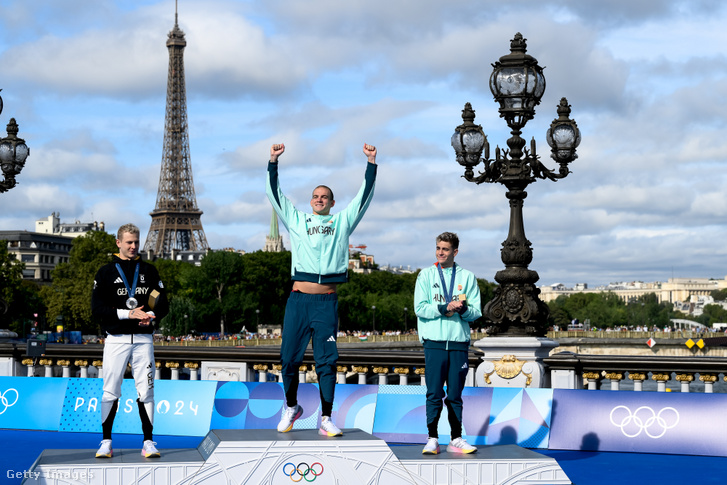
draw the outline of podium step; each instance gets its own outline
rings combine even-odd
[[[288,433],[279,433],[275,430],[211,430],[196,449],[164,449],[160,442],[161,458],[143,458],[139,449],[114,450],[114,456],[109,459],[95,458],[95,450],[46,450],[41,453],[23,483],[55,485],[243,485],[267,485],[314,482],[318,485],[397,485],[402,484],[425,485],[453,484],[472,485],[559,484],[568,485],[572,483],[554,459],[514,445],[479,447],[478,453],[467,455],[443,454],[435,455],[421,455],[421,445],[390,446],[384,441],[358,429],[345,429],[343,436],[334,438],[318,435],[317,430],[295,430]]]

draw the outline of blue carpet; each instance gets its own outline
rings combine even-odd
[[[629,453],[543,450],[532,450],[554,458],[575,485],[599,485],[603,484],[636,485],[656,484],[660,485],[711,484],[724,484],[727,479],[727,457],[717,457]]]
[[[652,483],[663,485],[679,485],[697,483],[701,485],[725,484],[727,472],[727,457],[713,457],[647,454],[542,450],[533,450],[544,455],[554,458],[575,485],[641,485]],[[0,430],[0,442],[2,446],[0,457],[0,484],[21,484],[22,473],[29,469],[44,449],[97,449],[101,438],[100,433],[82,433]],[[195,448],[203,439],[198,437],[154,436],[162,453],[165,448]],[[143,440],[141,435],[131,435],[115,434],[113,448],[122,449],[140,448]]]

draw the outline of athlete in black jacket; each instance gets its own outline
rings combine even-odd
[[[119,229],[116,242],[119,249],[112,262],[103,266],[96,274],[92,296],[92,315],[100,323],[105,341],[103,359],[103,376],[102,419],[103,439],[95,457],[111,457],[113,453],[111,442],[111,434],[121,392],[121,386],[127,365],[130,360],[138,396],[137,400],[144,438],[141,454],[146,457],[160,457],[152,438],[154,409],[154,381],[155,365],[153,351],[153,341],[154,323],[166,315],[169,308],[165,290],[155,267],[138,257],[139,241],[139,229],[132,224],[126,224]]]

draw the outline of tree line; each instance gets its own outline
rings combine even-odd
[[[159,259],[153,262],[165,286],[170,302],[170,312],[159,324],[165,334],[177,336],[193,333],[224,333],[256,332],[259,325],[282,325],[287,298],[292,289],[290,277],[291,255],[288,251],[278,253],[258,251],[244,254],[226,251],[210,251],[202,260],[199,266],[185,262]],[[92,318],[90,303],[94,277],[99,268],[111,260],[112,254],[118,252],[114,236],[100,231],[94,231],[73,240],[68,262],[58,264],[51,274],[52,282],[48,287],[21,280],[23,264],[7,254],[7,244],[0,244],[0,282],[4,291],[0,296],[9,304],[2,324],[21,335],[30,333],[30,322],[39,322],[39,330],[54,330],[61,323],[65,330],[78,330],[87,335],[97,335],[100,330]],[[340,330],[403,331],[417,327],[413,299],[417,273],[398,275],[382,271],[360,274],[349,271],[349,282],[339,285]],[[478,281],[482,294],[483,306],[492,296],[495,285],[483,279]]]
[[[578,293],[570,295],[562,295],[548,303],[550,310],[550,326],[556,325],[561,329],[565,329],[575,318],[581,322],[589,321],[592,327],[603,329],[610,328],[630,327],[663,328],[672,326],[671,319],[683,319],[695,321],[710,327],[715,323],[722,322],[727,322],[727,311],[721,305],[713,304],[705,305],[702,314],[696,317],[674,310],[673,304],[669,302],[659,302],[655,293],[646,294],[628,301],[624,301],[611,291],[601,293]],[[722,301],[727,300],[727,290],[715,290],[711,293],[715,301]]]
[[[160,260],[154,261],[167,290],[170,301],[170,314],[160,322],[164,333],[176,336],[194,333],[219,333],[224,327],[225,333],[256,332],[259,325],[282,325],[287,298],[292,288],[290,277],[291,252],[276,253],[259,251],[243,254],[225,251],[210,251],[198,266],[182,261]],[[0,328],[8,328],[22,335],[28,334],[37,322],[37,330],[55,330],[56,324],[62,324],[66,330],[78,330],[86,334],[99,334],[99,328],[92,318],[90,304],[94,276],[100,267],[110,261],[117,249],[114,236],[101,231],[95,231],[74,239],[68,262],[58,264],[52,273],[52,284],[44,287],[22,279],[23,264],[7,252],[7,243],[0,243]],[[417,327],[413,296],[418,272],[399,275],[381,271],[365,274],[350,272],[348,282],[339,286],[339,307],[340,329],[344,331],[406,331]],[[550,310],[549,325],[565,329],[572,320],[588,321],[596,328],[631,326],[669,327],[671,318],[693,319],[708,326],[716,322],[727,322],[727,311],[719,305],[706,305],[701,316],[694,318],[674,311],[670,303],[657,301],[656,295],[648,294],[625,303],[614,293],[578,293],[568,296],[563,295],[548,303]],[[483,307],[492,298],[497,284],[478,278]],[[713,292],[715,300],[727,300],[727,291]],[[483,318],[472,326],[487,327]]]

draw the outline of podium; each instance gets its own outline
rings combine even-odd
[[[319,436],[317,430],[294,430],[288,433],[279,433],[275,430],[210,430],[196,449],[160,449],[161,458],[143,458],[139,449],[115,449],[113,458],[95,458],[95,450],[44,450],[33,465],[23,484],[72,485],[243,485],[289,485],[293,483],[314,483],[318,485],[390,485],[409,484],[420,485],[459,484],[463,485],[572,484],[554,459],[515,445],[480,446],[477,453],[467,455],[442,452],[438,455],[421,455],[422,445],[389,445],[385,441],[358,429],[345,429],[342,437]]]

